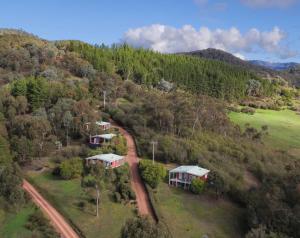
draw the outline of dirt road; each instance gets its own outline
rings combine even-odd
[[[80,238],[77,234],[73,229],[57,211],[46,201],[30,183],[25,180],[23,180],[23,186],[24,190],[26,190],[32,198],[32,199],[37,206],[40,207],[43,212],[50,220],[57,232],[60,234],[62,238]]]
[[[139,213],[142,215],[148,215],[152,217],[155,221],[155,218],[153,210],[150,203],[149,198],[138,170],[138,163],[139,159],[137,155],[136,147],[133,139],[131,135],[124,129],[114,124],[115,127],[119,129],[122,135],[126,138],[127,142],[128,151],[127,154],[126,159],[130,167],[131,173],[131,184],[134,191],[136,195],[136,199],[138,207]]]

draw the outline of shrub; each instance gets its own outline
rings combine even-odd
[[[120,183],[118,186],[118,190],[122,198],[122,199],[126,200],[126,201],[130,199],[134,199],[136,198],[135,194],[131,188],[129,184],[125,183]]]
[[[115,140],[114,138],[115,148],[116,154],[122,155],[126,155],[127,153],[127,144],[125,138],[121,137],[123,136],[118,136]]]
[[[169,237],[169,236],[165,229],[159,224],[158,225],[151,221],[149,218],[145,217],[139,217],[137,218],[132,218],[126,221],[126,223],[122,229],[121,236],[123,238],[146,237],[149,238],[164,238]]]
[[[84,210],[86,206],[86,202],[85,201],[81,201],[78,203],[78,207],[83,210]]]
[[[57,176],[59,176],[61,172],[60,167],[58,166],[56,167],[52,170],[52,175]]]
[[[91,175],[88,175],[84,177],[82,183],[83,181],[83,186],[90,187],[95,187],[96,182],[96,178],[95,177]]]
[[[198,194],[202,193],[204,189],[205,183],[203,180],[199,179],[193,179],[191,183],[191,189],[193,193]]]
[[[69,159],[62,162],[59,168],[60,168],[60,176],[64,179],[69,179],[78,178],[81,174],[83,170],[83,166],[82,161],[80,158],[71,158],[73,159]]]
[[[114,198],[117,203],[120,203],[121,201],[121,196],[119,192],[115,192],[114,194]]]
[[[42,237],[49,238],[56,238],[60,237],[50,225],[49,222],[39,210],[37,210],[31,215],[30,216],[26,225],[26,228],[32,231],[38,231],[42,233]]]
[[[139,163],[139,167],[141,174],[142,177],[145,182],[149,184],[152,188],[156,188],[161,180],[166,176],[167,172],[165,168],[160,164],[156,163],[154,164],[153,165],[151,161],[147,160],[141,160]]]
[[[241,109],[241,112],[246,113],[252,115],[255,113],[255,109],[249,107],[245,107]]]

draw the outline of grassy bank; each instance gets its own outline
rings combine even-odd
[[[46,171],[42,173],[36,173],[32,172],[27,174],[35,184],[42,188],[50,202],[70,220],[74,223],[74,225],[80,229],[86,237],[92,238],[119,237],[120,235],[121,228],[127,219],[134,216],[133,206],[128,204],[127,205],[116,203],[111,198],[109,191],[102,191],[100,197],[100,202],[99,217],[95,217],[96,211],[96,207],[88,201],[89,199],[80,184],[80,180],[62,180],[55,177],[49,172]],[[80,202],[85,204],[84,209],[79,206]]]
[[[230,202],[222,199],[216,200],[207,195],[197,196],[181,189],[169,187],[166,183],[161,183],[154,194],[157,208],[160,210],[160,215],[170,230],[173,238],[182,237],[195,238],[201,237],[206,234],[210,237],[221,238],[242,237],[243,217],[243,209],[242,209]]]
[[[257,109],[254,115],[245,114],[245,113],[230,112],[229,116],[232,121],[237,124],[243,129],[245,128],[245,124],[248,123],[253,127],[260,129],[262,125],[267,125],[268,129],[269,135],[265,136],[265,142],[273,147],[285,150],[290,150],[290,152],[296,151],[298,150],[300,156],[300,116],[293,111],[289,110],[276,111],[270,110]]]

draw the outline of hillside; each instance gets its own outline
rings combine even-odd
[[[222,99],[229,100],[239,100],[249,95],[249,86],[253,79],[259,86],[260,96],[268,96],[273,94],[276,82],[271,82],[246,69],[238,67],[219,61],[203,59],[200,60],[190,56],[169,54],[161,54],[149,50],[139,49],[134,49],[126,45],[112,48],[93,46],[79,42],[70,41],[72,42],[60,42],[59,47],[67,47],[68,50],[77,52],[85,59],[89,61],[93,65],[95,69],[106,72],[115,72],[124,79],[130,79],[139,84],[143,84],[154,87],[158,86],[162,79],[173,83],[178,87],[197,94],[203,94]]]
[[[221,234],[225,232],[228,238],[237,233],[241,235],[263,229],[268,233],[298,237],[300,224],[299,203],[300,165],[296,156],[265,142],[268,129],[267,125],[241,128],[231,122],[228,116],[229,109],[249,114],[254,111],[249,107],[272,108],[278,110],[289,107],[295,110],[298,91],[274,80],[266,80],[250,70],[219,61],[188,56],[160,54],[149,50],[135,49],[126,45],[109,47],[103,46],[94,46],[78,41],[64,41],[50,42],[28,34],[8,33],[0,35],[0,145],[4,152],[0,156],[0,165],[5,164],[5,174],[0,169],[0,199],[22,206],[20,201],[24,201],[24,194],[20,187],[22,176],[26,173],[44,196],[85,236],[97,237],[100,232],[104,236],[120,237],[120,232],[125,232],[133,218],[142,226],[142,221],[136,215],[136,197],[131,188],[129,167],[125,165],[115,169],[106,169],[100,165],[88,165],[82,161],[91,155],[109,153],[125,154],[128,145],[115,127],[108,132],[117,134],[117,138],[96,149],[90,148],[87,142],[90,136],[104,132],[95,126],[87,132],[86,125],[101,120],[113,120],[131,133],[135,140],[139,156],[145,161],[153,156],[149,141],[157,141],[154,160],[162,162],[165,167],[181,165],[198,165],[210,170],[209,180],[199,199],[187,191],[178,192],[171,188],[166,191],[163,174],[159,186],[150,190],[158,199],[152,202],[158,211],[159,224],[147,223],[145,231],[160,235],[149,236],[166,238],[165,228],[178,222],[177,233],[193,235],[200,223],[202,233]],[[96,183],[100,190],[100,215],[96,218]],[[144,171],[151,178],[156,178],[156,163]],[[190,225],[180,222],[180,214],[189,219],[194,219]],[[233,214],[244,216],[248,218],[235,223]],[[9,210],[0,202],[0,216]],[[201,202],[207,207],[217,209],[206,211],[201,208]],[[164,206],[165,196],[169,199],[171,207]],[[210,224],[203,220],[207,211]],[[10,206],[11,211],[17,211],[16,207]],[[219,201],[207,200],[211,196]],[[240,109],[239,102],[246,105]],[[107,97],[104,105],[104,90]],[[273,133],[273,124],[269,131]],[[186,199],[191,202],[184,205]]]
[[[202,58],[220,61],[230,64],[234,65],[250,70],[252,70],[260,72],[267,72],[272,73],[272,70],[271,70],[266,67],[261,66],[263,65],[256,65],[249,62],[250,61],[243,60],[235,56],[234,55],[222,50],[212,48],[208,48],[208,49],[201,50],[189,52],[180,53],[180,54],[189,55]]]
[[[292,85],[300,87],[300,75],[296,73],[293,69],[297,68],[298,64],[296,63],[276,64],[276,63],[273,64],[268,62],[260,61],[256,60],[250,61],[243,60],[227,52],[221,50],[215,49],[208,49],[202,50],[197,51],[180,53],[180,54],[189,55],[196,57],[224,62],[236,66],[254,73],[255,74],[260,76],[260,77],[269,79],[272,78],[281,78],[287,81]]]

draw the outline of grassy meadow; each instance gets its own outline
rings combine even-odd
[[[222,199],[216,200],[213,196],[203,195],[198,196],[178,188],[169,187],[166,183],[161,183],[158,187],[154,196],[164,220],[172,234],[174,238],[186,237],[187,238],[197,238],[205,236],[203,235],[208,235],[208,237],[223,238],[242,237],[243,219],[243,209],[242,209],[230,202]]]
[[[300,115],[297,115],[294,111],[288,110],[283,110],[279,111],[269,110],[257,109],[254,115],[250,115],[245,113],[230,112],[229,116],[232,121],[237,124],[243,129],[245,128],[245,124],[248,123],[253,127],[260,129],[264,125],[268,125],[268,135],[266,135],[264,139],[265,143],[279,149],[286,150],[295,155],[300,157]]]
[[[96,206],[88,201],[89,199],[81,186],[79,179],[67,180],[62,180],[55,177],[48,171],[41,172],[43,173],[31,172],[27,174],[33,182],[35,186],[42,188],[41,192],[49,201],[56,208],[77,227],[81,230],[86,237],[93,238],[119,237],[121,229],[126,220],[127,219],[134,216],[134,205],[117,203],[113,201],[109,192],[105,190],[101,192],[100,198],[99,217],[96,217]],[[79,202],[83,202],[86,204],[84,208],[79,207]]]

